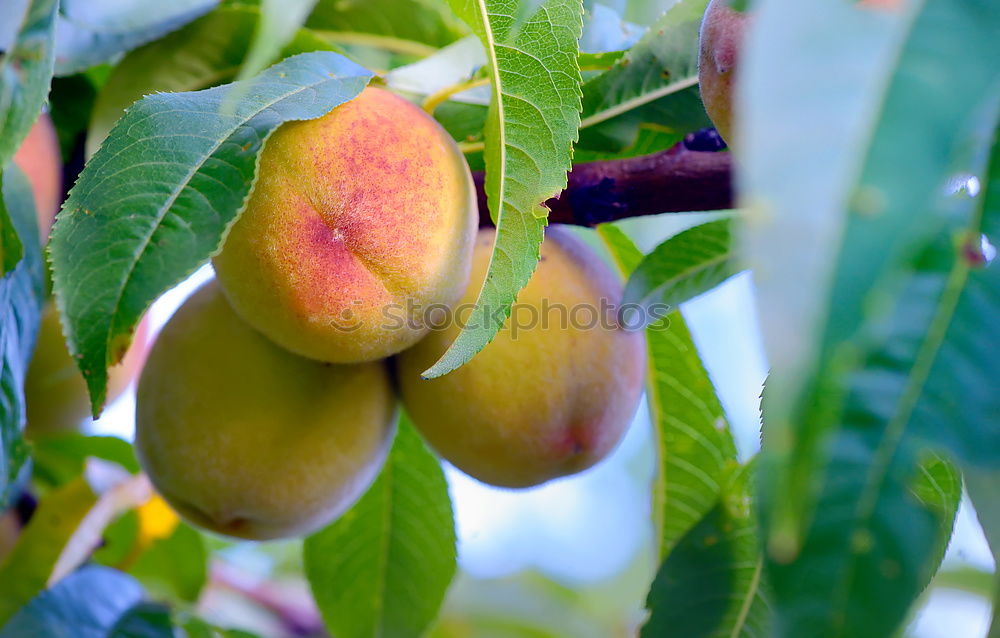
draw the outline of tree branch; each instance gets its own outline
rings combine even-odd
[[[730,153],[691,150],[682,142],[668,149],[648,156],[575,164],[568,176],[568,187],[558,196],[547,201],[550,222],[586,226],[632,217],[664,213],[718,210],[733,208],[733,191],[731,181],[732,158]],[[492,225],[487,207],[483,184],[483,172],[475,172],[473,176],[477,189],[481,226]]]

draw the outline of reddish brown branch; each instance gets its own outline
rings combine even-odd
[[[731,153],[694,151],[680,143],[664,151],[641,157],[576,164],[568,176],[568,186],[559,196],[548,201],[550,223],[558,223],[589,226],[625,218],[664,213],[728,209],[734,205],[731,175]],[[482,172],[473,175],[477,188],[481,225],[492,225],[486,204]]]

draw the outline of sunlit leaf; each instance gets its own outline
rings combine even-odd
[[[750,504],[749,480],[752,466],[737,467],[727,478],[719,500],[698,524],[684,535],[659,569],[647,600],[650,616],[641,633],[644,638],[675,636],[687,638],[767,638],[771,637],[769,603],[763,576],[763,559]]]
[[[572,144],[577,138],[581,102],[578,42],[582,26],[582,0],[546,0],[534,15],[520,22],[511,18],[520,14],[517,0],[449,0],[455,11],[473,30],[486,48],[492,95],[485,132],[486,192],[491,216],[497,224],[496,242],[484,285],[466,327],[436,364],[423,374],[430,379],[460,367],[486,346],[503,326],[518,292],[526,285],[538,261],[547,212],[541,203],[565,189],[567,171],[571,168]]]
[[[637,311],[645,326],[677,308],[680,304],[717,286],[739,271],[730,229],[732,222],[727,219],[702,224],[671,237],[648,254],[630,276],[624,292],[622,307]],[[626,318],[626,325],[632,325]]]
[[[408,420],[403,419],[386,465],[367,493],[336,522],[306,539],[304,549],[305,570],[318,606],[331,633],[341,638],[367,638],[421,635],[435,618],[456,569],[455,531],[448,488],[439,462],[428,450]]]
[[[666,556],[678,541],[712,509],[719,499],[725,476],[737,466],[735,445],[723,411],[680,312],[675,310],[666,318],[648,328],[646,334],[649,359],[648,399],[657,442],[657,473],[653,489],[653,517],[657,527],[661,556]],[[641,264],[642,255],[628,237],[615,227],[606,224],[599,227],[599,232],[624,274],[628,274]]]
[[[361,92],[371,74],[343,57],[325,51],[290,57],[249,82],[253,85],[245,90],[234,84],[197,92],[149,95],[128,110],[82,173],[54,227],[50,247],[55,293],[71,350],[87,382],[95,412],[100,412],[106,393],[107,368],[121,357],[141,316],[157,296],[186,277],[216,252],[227,229],[238,218],[254,182],[258,155],[271,131],[286,121],[317,118]],[[242,95],[239,101],[226,100],[234,89]]]

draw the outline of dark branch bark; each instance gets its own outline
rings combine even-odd
[[[632,158],[576,164],[568,175],[568,186],[558,197],[548,200],[549,222],[587,226],[632,217],[672,212],[685,212],[727,209],[733,207],[733,191],[731,181],[732,158],[730,153],[689,150],[682,142],[666,150],[650,155]],[[473,174],[477,189],[481,225],[492,225],[486,203],[482,172]]]

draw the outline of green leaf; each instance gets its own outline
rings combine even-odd
[[[0,512],[17,496],[20,486],[27,477],[29,452],[22,435],[26,417],[24,390],[24,382],[38,330],[44,287],[43,265],[33,196],[29,182],[22,172],[11,162],[0,174],[0,218],[7,234],[11,228],[21,247],[22,259],[0,278]]]
[[[59,435],[49,435],[32,442],[33,454],[33,480],[49,487],[64,485],[82,474],[88,458],[93,457],[116,463],[131,473],[138,473],[140,469],[132,445],[123,439],[113,436],[90,436],[77,433],[68,433]]]
[[[255,75],[268,66],[301,27],[318,0],[262,0],[259,22],[248,53],[237,78],[243,80]]]
[[[965,482],[970,498],[973,504],[994,558],[995,565],[1000,565],[1000,503],[996,496],[1000,490],[1000,472],[996,471],[989,472],[966,469]],[[995,566],[993,576],[993,618],[988,638],[1000,638],[1000,569]]]
[[[705,223],[682,232],[666,240],[645,257],[628,279],[622,302],[623,309],[632,306],[638,306],[639,314],[644,320],[643,327],[667,314],[667,305],[677,309],[680,304],[717,286],[739,271],[731,234],[731,220],[726,219]],[[632,328],[632,323],[626,320],[626,325]]]
[[[0,277],[5,276],[15,268],[24,255],[24,248],[7,208],[4,197],[0,194]],[[4,174],[0,170],[0,189],[2,189]],[[15,179],[12,175],[8,175],[6,179]]]
[[[519,291],[526,285],[537,264],[547,213],[541,203],[563,191],[571,165],[572,145],[577,138],[581,101],[578,43],[582,27],[582,0],[547,0],[536,13],[519,25],[510,18],[519,15],[517,0],[450,0],[453,9],[472,28],[487,50],[489,76],[492,81],[492,95],[485,133],[485,188],[491,216],[497,224],[496,240],[485,283],[467,324],[439,361],[423,374],[426,378],[438,377],[461,366],[488,344],[502,327]]]
[[[158,0],[133,0],[129,2],[109,2],[93,0],[62,0],[57,21],[57,33],[55,57],[55,71],[57,75],[70,75],[111,59],[119,54],[156,39],[180,27],[210,10],[217,4],[217,0],[173,0],[169,3]]]
[[[701,19],[709,0],[679,0],[653,24],[644,36],[610,69],[583,84],[583,116],[578,147],[582,149],[610,151],[619,151],[636,144],[641,126],[654,126],[658,132],[669,134],[661,140],[665,148],[680,140],[690,131],[711,126],[698,93],[698,36]]]
[[[175,92],[200,90],[232,80],[241,68],[260,17],[257,7],[230,6],[220,8],[198,19],[175,32],[130,52],[116,65],[99,93],[94,107],[86,144],[87,155],[92,156],[128,106],[144,96],[159,91]],[[280,53],[281,57],[319,50],[329,50],[333,47],[309,30],[298,31]]]
[[[659,569],[647,599],[650,616],[640,635],[644,638],[679,636],[686,638],[762,638],[770,636],[769,602],[763,577],[763,561],[750,504],[749,480],[752,465],[737,468],[727,479],[718,502],[678,543]]]
[[[331,633],[341,638],[420,636],[434,619],[456,570],[455,530],[448,488],[439,462],[428,450],[408,420],[404,417],[386,465],[367,493],[346,513],[331,525],[306,539],[304,546],[305,571],[317,603]]]
[[[140,602],[129,609],[120,617],[106,634],[107,638],[176,638],[174,632],[170,609],[162,604]]]
[[[22,142],[40,113],[48,92],[53,72],[55,16],[58,0],[20,0],[0,9],[0,22],[4,23],[3,29],[13,28],[10,42],[0,42],[0,131],[0,167],[5,166]]]
[[[126,571],[139,579],[154,596],[165,599],[196,603],[208,577],[207,573],[209,557],[203,536],[193,528],[182,522],[177,525],[172,534],[162,539],[155,540]]]
[[[0,631],[0,638],[14,638],[64,636],[76,638],[110,638],[116,625],[133,607],[141,602],[143,595],[140,585],[129,576],[104,567],[88,566],[68,576],[48,590],[42,593],[19,611]]]
[[[83,477],[47,494],[40,502],[38,508],[21,534],[14,548],[0,567],[0,625],[13,616],[21,606],[25,604],[47,587],[58,559],[77,526],[96,503],[97,498]]]
[[[769,443],[762,458],[761,509],[772,557],[776,600],[784,635],[879,637],[891,634],[922,587],[924,572],[932,566],[943,517],[914,501],[907,488],[926,447],[945,447],[957,458],[995,466],[999,432],[995,426],[995,362],[978,349],[994,342],[996,329],[974,314],[997,307],[996,268],[983,266],[980,232],[990,227],[975,201],[961,194],[946,199],[942,193],[957,175],[981,174],[997,120],[1000,75],[989,61],[1000,56],[1000,16],[986,0],[927,0],[890,13],[830,0],[805,5],[788,0],[765,0],[759,3],[741,72],[745,91],[736,146],[749,215],[744,239],[759,294],[764,338],[772,368],[764,411]]]
[[[657,529],[661,557],[668,555],[676,543],[714,507],[720,496],[724,477],[737,466],[735,445],[722,408],[679,311],[675,311],[666,318],[648,328],[646,334],[650,366],[647,394],[656,435],[658,465],[653,497],[653,515]],[[604,224],[597,229],[622,270],[626,274],[641,266],[641,253],[623,233],[612,225]]]
[[[911,456],[898,452],[884,468],[873,451],[882,431],[847,430],[838,435],[822,480],[819,504],[799,556],[791,562],[770,561],[766,569],[779,616],[777,636],[790,636],[885,637],[893,634],[913,600],[925,589],[945,552],[961,493],[961,478],[947,462],[936,458],[917,464]],[[881,473],[880,482],[873,484],[871,476],[875,472]]]
[[[146,96],[129,109],[84,170],[63,207],[49,243],[55,293],[70,347],[88,384],[96,416],[106,395],[106,368],[121,357],[142,314],[157,296],[186,277],[217,251],[228,228],[239,217],[254,181],[258,155],[270,132],[286,121],[319,117],[360,93],[372,75],[338,54],[319,52],[290,57],[250,82],[252,86],[244,91],[238,83],[196,92]],[[234,89],[243,95],[237,103],[227,100]]]
[[[322,32],[324,36],[340,44],[363,44],[384,48],[401,53],[425,56],[465,35],[468,31],[452,13],[444,0],[320,0],[306,24],[310,28]]]
[[[78,478],[46,494],[0,569],[0,624],[11,617],[17,609],[46,587],[57,581],[86,560],[101,541],[101,536],[108,523],[121,513],[149,499],[152,490],[144,477],[133,477],[120,482],[98,497],[83,477]]]

